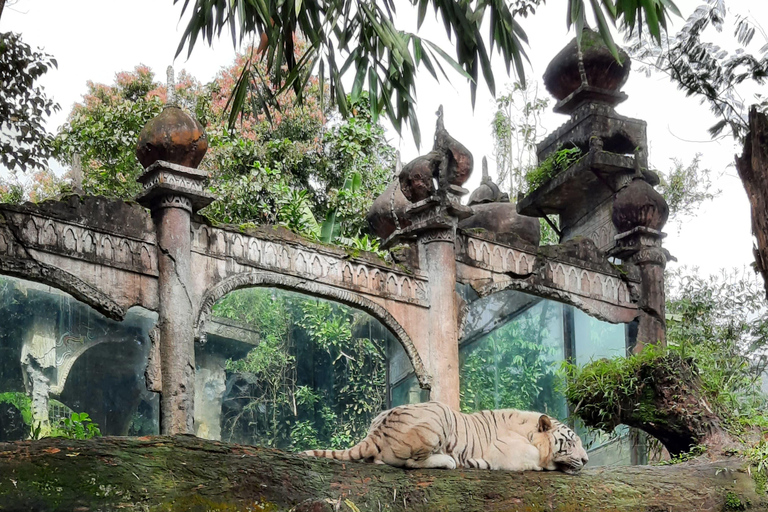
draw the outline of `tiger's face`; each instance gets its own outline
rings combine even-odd
[[[539,432],[533,435],[540,438],[540,447],[547,444],[551,451],[543,461],[542,466],[548,470],[559,470],[568,474],[576,474],[590,460],[578,435],[566,425],[558,421],[554,421],[543,414],[539,421]],[[546,440],[542,438],[546,435]]]
[[[567,426],[558,422],[550,432],[553,454],[552,460],[558,469],[568,474],[574,474],[581,470],[584,465],[588,463],[589,458],[578,435],[571,429]]]

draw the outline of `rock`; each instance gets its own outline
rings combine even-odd
[[[538,219],[518,214],[514,203],[505,202],[475,204],[472,208],[474,214],[470,217],[461,221],[458,227],[462,229],[483,229],[494,234],[497,241],[505,243],[521,240],[531,245],[538,246],[540,242],[540,224]]]
[[[387,188],[373,203],[366,216],[366,220],[370,231],[384,241],[397,229],[398,222],[401,229],[410,225],[410,220],[406,217],[405,212],[406,208],[410,204],[407,198],[403,195],[399,181],[393,181]]]

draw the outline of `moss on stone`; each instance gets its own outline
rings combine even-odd
[[[765,472],[755,467],[751,468],[752,477],[755,484],[755,492],[759,495],[765,495],[768,488],[768,477]]]
[[[728,491],[725,497],[724,510],[729,511],[742,511],[747,509],[749,505],[748,501],[743,501],[739,495],[732,491]]]

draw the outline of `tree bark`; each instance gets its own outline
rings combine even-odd
[[[478,470],[406,470],[378,465],[312,459],[269,449],[226,444],[185,436],[145,438],[101,438],[85,441],[54,439],[0,444],[0,510],[6,511],[179,510],[366,511],[598,511],[705,511],[742,510],[741,506],[763,511],[768,505],[764,487],[746,471],[747,464],[737,457],[716,462],[692,462],[671,466],[608,467],[585,469],[575,477],[555,472],[516,473]]]
[[[741,157],[736,156],[736,166],[746,191],[751,206],[752,224],[753,233],[757,241],[757,245],[754,249],[756,268],[763,276],[766,292],[766,298],[768,298],[768,117],[764,114],[758,112],[756,106],[752,106],[749,115],[749,124],[750,130],[745,139],[743,153]]]

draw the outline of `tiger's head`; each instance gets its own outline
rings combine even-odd
[[[529,439],[539,450],[541,457],[541,466],[547,470],[559,470],[569,474],[576,474],[588,462],[589,458],[578,435],[566,425],[545,415],[540,415],[537,431],[529,435]]]

